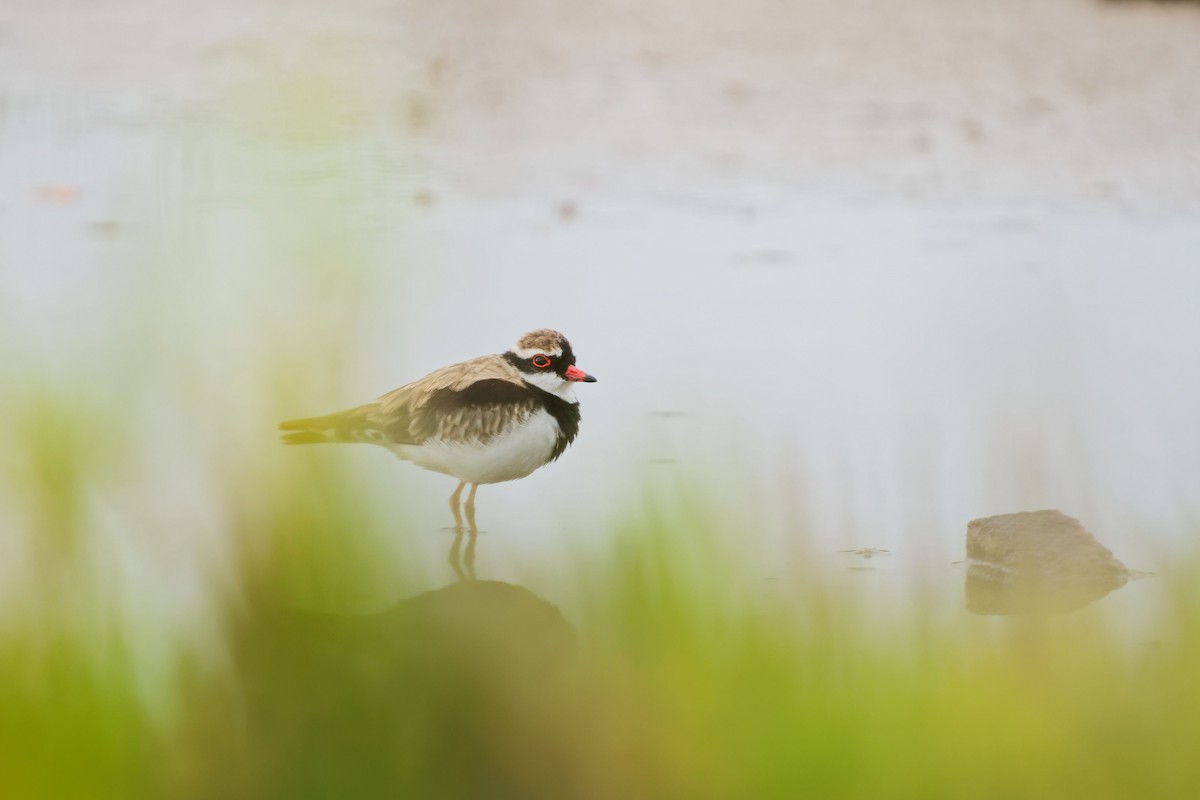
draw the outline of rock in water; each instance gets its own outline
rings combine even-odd
[[[1077,520],[1056,510],[1005,514],[973,520],[967,525],[966,548],[969,563],[966,580],[966,602],[969,612],[984,615],[1056,614],[1077,610],[1124,585],[1133,574]]]

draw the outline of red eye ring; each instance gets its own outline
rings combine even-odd
[[[540,369],[544,369],[550,366],[551,362],[550,358],[543,354],[539,354],[532,357],[531,362],[534,366]]]

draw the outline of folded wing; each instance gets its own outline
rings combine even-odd
[[[431,438],[465,442],[486,442],[498,435],[512,422],[525,418],[535,410],[537,402],[515,368],[500,356],[485,356],[438,370],[417,381],[392,391],[372,403],[325,416],[292,420],[280,424],[280,430],[291,431],[282,437],[286,444],[357,442],[418,445]]]

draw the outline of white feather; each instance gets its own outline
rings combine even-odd
[[[542,372],[538,373],[521,373],[523,380],[545,391],[553,394],[571,403],[578,403],[577,399],[574,393],[573,383],[565,380],[555,372]]]
[[[561,348],[555,348],[550,350],[546,350],[539,348],[518,348],[513,351],[520,359],[530,359],[535,355],[540,354],[544,354],[552,358],[556,358],[561,356],[562,352]]]
[[[485,443],[472,442],[466,443],[437,440],[429,440],[419,445],[396,444],[390,447],[398,456],[426,469],[443,473],[469,483],[488,484],[518,479],[528,475],[549,461],[559,434],[558,422],[546,410],[538,409],[521,423],[515,425],[507,432]]]

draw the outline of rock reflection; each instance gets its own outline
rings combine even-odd
[[[1004,514],[973,520],[968,525],[966,540],[968,563],[965,589],[967,609],[981,615],[1020,615],[1065,613],[1082,608],[1124,585],[1134,575],[1077,520],[1056,510]]]

